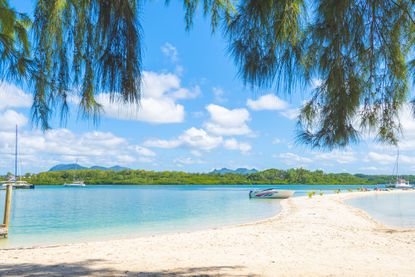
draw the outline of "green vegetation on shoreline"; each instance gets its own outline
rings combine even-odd
[[[204,173],[191,173],[172,171],[165,171],[161,172],[140,170],[125,170],[121,171],[95,170],[73,170],[49,172],[44,172],[25,177],[24,179],[36,185],[57,185],[72,181],[75,179],[82,179],[88,184],[134,184],[138,185],[157,184],[346,184],[372,184],[389,183],[393,177],[386,175],[370,175],[342,173],[325,173],[321,170],[311,171],[300,168],[286,170],[270,169],[247,175],[231,173],[224,174]],[[408,181],[415,182],[415,176],[404,176]]]

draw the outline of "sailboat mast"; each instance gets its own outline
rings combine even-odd
[[[15,146],[15,179],[14,181],[16,185],[17,179],[17,166],[18,160],[17,162],[18,146],[18,127],[16,124],[16,129]]]
[[[397,171],[396,172],[396,178],[398,181],[399,177],[399,147],[397,150],[397,154],[396,167]]]

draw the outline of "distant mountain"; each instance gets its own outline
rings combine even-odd
[[[78,164],[61,164],[54,166],[48,171],[51,172],[56,171],[75,170],[89,170],[87,169],[94,170],[107,170],[118,171],[129,170],[129,168],[125,167],[118,166],[109,167],[97,166],[93,166],[89,168],[87,167],[82,166]]]
[[[93,166],[88,169],[95,170],[108,170],[108,168],[101,166]]]
[[[130,170],[130,168],[120,166],[116,165],[118,166],[114,166],[107,169],[108,170],[117,171]]]
[[[234,170],[226,168],[221,168],[223,169],[216,169],[211,172],[213,174],[224,174],[228,173],[241,174],[249,174],[258,172],[259,171],[253,168],[253,169],[242,168],[238,168]]]
[[[89,169],[78,164],[59,164],[57,165],[52,167],[49,171],[56,171],[73,170],[80,170]]]

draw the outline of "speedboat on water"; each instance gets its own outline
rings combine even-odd
[[[71,183],[66,183],[62,186],[69,187],[84,187],[86,186],[84,182],[85,181],[75,181]]]
[[[290,197],[294,195],[295,191],[293,190],[282,190],[271,188],[269,189],[250,191],[249,196],[250,198],[254,198],[273,199],[285,199]]]

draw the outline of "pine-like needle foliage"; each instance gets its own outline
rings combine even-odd
[[[302,1],[269,0],[265,1],[241,1],[237,9],[237,13],[226,28],[231,47],[230,50],[239,66],[242,78],[248,83],[262,87],[276,84],[280,89],[282,84],[289,89],[300,81],[318,80],[311,99],[304,105],[299,118],[299,140],[314,147],[341,147],[358,140],[360,132],[367,129],[375,131],[380,141],[396,144],[400,130],[398,113],[408,97],[408,79],[415,76],[408,73],[415,63],[411,58],[414,52],[414,29],[415,1],[345,0],[326,0],[308,1],[308,6]],[[304,22],[305,13],[309,16]]]
[[[68,92],[75,88],[79,89],[79,101],[81,115],[97,119],[102,108],[95,98],[96,92],[107,92],[111,94],[112,100],[128,103],[138,103],[140,96],[141,72],[141,31],[138,21],[139,1],[129,0],[38,0],[35,10],[34,33],[35,62],[38,71],[34,78],[35,88],[34,104],[32,108],[34,121],[44,129],[48,129],[51,116],[58,112],[64,120],[68,110]]]
[[[30,46],[27,33],[27,29],[31,23],[29,19],[26,15],[17,12],[11,8],[6,0],[0,0],[0,80],[15,80],[19,81],[24,79],[27,75],[30,69]]]
[[[415,80],[415,0],[245,0],[183,0],[186,28],[190,29],[199,7],[205,16],[210,15],[212,31],[216,30],[220,23],[229,42],[229,50],[239,68],[240,77],[251,86],[266,87],[275,86],[290,92],[312,82],[317,84],[310,99],[303,107],[299,119],[299,141],[315,147],[341,147],[358,140],[361,132],[365,130],[374,131],[380,141],[396,144],[400,133],[399,112],[407,100],[409,92],[409,79]],[[37,0],[34,17],[33,32],[35,73],[31,78],[34,84],[33,120],[44,129],[48,129],[51,117],[59,113],[64,120],[68,109],[68,92],[77,89],[81,115],[97,118],[102,108],[95,99],[96,92],[109,92],[113,100],[136,104],[140,98],[141,70],[141,35],[138,15],[144,0]],[[0,0],[0,78],[6,78],[26,75],[29,63],[29,49],[26,29],[29,23],[26,17],[10,9],[6,0]]]

